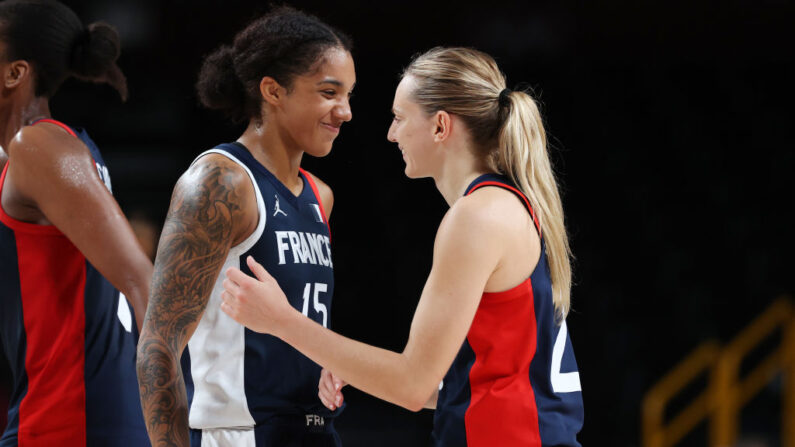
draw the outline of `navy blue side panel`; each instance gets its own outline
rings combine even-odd
[[[451,367],[443,380],[443,386],[438,395],[437,408],[434,415],[434,423],[432,435],[433,445],[437,447],[445,447],[466,446],[466,438],[465,415],[471,401],[471,392],[469,378],[469,374],[476,358],[475,354],[468,341],[465,340]]]
[[[192,403],[194,393],[194,385],[191,372],[191,363],[189,351],[186,347],[183,351],[180,361],[183,376],[185,382],[188,406],[189,410]]]
[[[530,367],[530,379],[534,392],[539,415],[539,429],[543,445],[580,446],[576,436],[583,424],[584,419],[582,393],[578,391],[561,393],[554,390],[551,383],[552,351],[561,327],[557,320],[553,303],[550,276],[544,241],[542,240],[541,255],[538,266],[531,276],[535,298],[534,302],[537,321],[537,350]],[[570,338],[566,336],[566,346],[561,365],[560,373],[578,371]]]
[[[19,406],[27,391],[27,376],[25,370],[26,344],[19,279],[16,243],[13,230],[0,223],[0,253],[3,257],[0,267],[0,326],[3,351],[12,369],[13,383],[8,411],[7,425],[0,440],[0,446],[9,445],[15,446],[19,422]]]
[[[190,446],[193,447],[201,447],[202,434],[201,430],[194,429],[190,429]],[[187,349],[184,351],[187,352]]]
[[[119,305],[127,307],[131,316],[135,314],[126,299],[120,300],[120,294],[90,263],[86,262],[85,312],[86,318],[85,360],[86,418],[87,440],[89,445],[95,444],[112,447],[135,446],[149,446],[149,441],[145,429],[139,396],[135,365],[137,337],[134,320],[128,333],[118,316]]]

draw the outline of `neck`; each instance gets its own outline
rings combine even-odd
[[[471,151],[468,147],[462,148],[462,150],[451,153],[444,162],[439,172],[433,176],[437,188],[440,192],[449,206],[453,206],[455,202],[461,198],[465,192],[468,185],[476,178],[481,175],[493,171],[488,168],[487,164],[473,156]]]
[[[11,140],[22,127],[29,125],[38,120],[51,117],[49,108],[48,99],[43,97],[38,97],[21,102],[23,105],[13,104],[6,111],[0,112],[0,122],[5,124],[0,125],[0,143],[7,152]]]
[[[303,152],[285,141],[285,136],[274,126],[269,126],[267,122],[259,122],[251,119],[247,128],[237,141],[243,144],[261,164],[267,168],[273,175],[289,189],[295,192],[299,192],[303,185],[298,175]]]

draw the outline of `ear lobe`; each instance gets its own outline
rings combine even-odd
[[[435,123],[434,138],[434,142],[442,142],[448,138],[450,134],[452,126],[452,120],[450,115],[445,111],[437,111],[434,117]]]
[[[267,76],[262,78],[259,86],[261,95],[263,100],[273,105],[278,105],[283,97],[286,93],[286,91],[274,78]]]
[[[19,61],[14,61],[8,64],[3,74],[3,79],[4,87],[10,89],[14,89],[24,82],[30,75],[31,68],[28,62],[23,60],[17,60]]]

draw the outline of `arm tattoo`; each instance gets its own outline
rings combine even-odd
[[[209,161],[193,166],[176,186],[160,240],[150,292],[150,301],[138,346],[137,371],[141,401],[146,425],[153,446],[189,446],[187,397],[179,359],[207,304],[211,291],[232,243],[233,221],[239,220],[243,212],[240,195],[235,186],[239,176],[225,164]]]

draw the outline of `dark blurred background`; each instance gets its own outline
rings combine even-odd
[[[431,263],[433,237],[447,206],[430,180],[408,181],[398,149],[386,140],[392,98],[400,72],[412,55],[438,45],[474,46],[495,56],[510,84],[529,83],[541,103],[550,136],[551,154],[559,175],[575,261],[574,309],[567,320],[580,369],[587,418],[579,439],[587,446],[631,446],[640,444],[640,402],[645,392],[691,350],[709,338],[727,342],[779,295],[794,292],[792,248],[795,153],[792,121],[795,4],[785,0],[690,1],[544,1],[528,2],[308,1],[289,1],[353,36],[358,85],[352,103],[354,119],[344,126],[331,154],[323,159],[306,158],[303,165],[335,189],[335,205],[331,221],[337,282],[332,327],[345,335],[392,350],[403,350],[413,313]],[[236,139],[242,129],[199,107],[193,87],[202,58],[269,7],[266,2],[232,1],[85,0],[66,2],[87,22],[102,19],[118,27],[124,49],[119,63],[129,79],[130,100],[123,105],[110,87],[68,81],[51,103],[54,117],[74,126],[86,127],[102,150],[112,175],[114,193],[127,215],[160,231],[175,181],[198,153],[219,143]],[[412,413],[346,388],[349,406],[337,424],[347,446],[421,445],[428,437],[432,412]],[[768,445],[779,445],[780,390],[775,383],[763,392],[753,411],[743,413],[743,433]],[[0,366],[0,402],[5,400],[10,379],[7,365]],[[704,445],[698,432],[682,441],[682,445]]]

